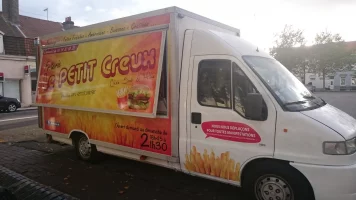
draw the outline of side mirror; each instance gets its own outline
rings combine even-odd
[[[262,95],[258,93],[248,93],[246,99],[245,114],[247,118],[254,120],[261,120],[262,118],[263,100]]]

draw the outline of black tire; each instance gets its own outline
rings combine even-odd
[[[52,135],[48,134],[46,134],[46,142],[49,143],[53,143]]]
[[[259,163],[246,170],[246,174],[244,173],[242,182],[242,186],[246,195],[247,199],[252,200],[271,200],[269,199],[278,200],[314,200],[314,193],[312,188],[307,179],[297,170],[291,166],[287,163],[281,162],[265,161]],[[283,197],[288,197],[288,193],[290,198],[283,198]]]
[[[17,108],[16,104],[12,103],[11,103],[9,104],[8,104],[7,108],[8,112],[14,112],[18,109]]]
[[[91,144],[89,144],[88,139],[84,134],[80,134],[75,137],[74,138],[74,143],[77,157],[82,160],[90,162],[96,162],[98,159],[98,153],[95,145]],[[88,144],[90,148],[90,151],[87,151],[87,153],[83,152],[83,150],[81,146],[81,143],[85,141],[87,141]]]

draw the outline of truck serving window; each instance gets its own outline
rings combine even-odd
[[[198,76],[198,86],[197,90],[198,94],[198,101],[201,105],[206,106],[224,108],[231,108],[231,62],[228,60],[204,60],[199,63]]]

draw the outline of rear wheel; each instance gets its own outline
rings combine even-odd
[[[88,139],[85,135],[81,134],[76,137],[75,138],[75,146],[77,157],[85,161],[96,161],[97,159],[98,153],[95,145],[91,144],[90,144]]]
[[[314,196],[313,191],[307,179],[298,171],[292,167],[287,164],[282,163],[278,162],[271,162],[267,161],[254,166],[247,170],[242,183],[246,194],[251,200],[314,200]]]
[[[15,104],[11,103],[8,105],[8,111],[11,112],[15,112],[17,110],[17,106]]]

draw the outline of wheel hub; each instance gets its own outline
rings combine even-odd
[[[10,107],[8,108],[10,112],[11,111],[15,111],[16,110],[16,106],[12,104],[8,106]]]
[[[262,200],[293,200],[293,195],[291,187],[289,186],[287,182],[280,178],[272,175],[268,175],[268,176],[261,177],[256,183],[256,187],[255,187],[257,191],[256,193],[257,199]]]
[[[91,151],[91,147],[89,142],[87,138],[86,137],[82,137],[81,139],[80,137],[79,144],[79,151],[82,157],[85,158],[89,158],[90,156]]]

